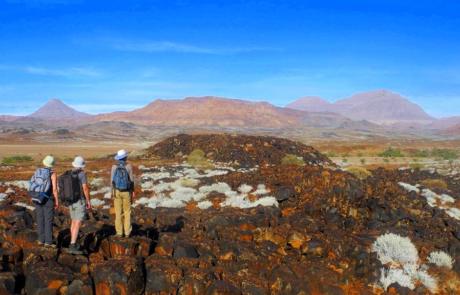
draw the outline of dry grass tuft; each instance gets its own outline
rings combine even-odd
[[[299,157],[295,155],[291,154],[287,154],[282,158],[281,163],[283,165],[291,165],[304,166],[305,164],[305,163],[302,157]]]
[[[365,179],[372,175],[372,173],[368,170],[362,167],[353,166],[348,168],[347,167],[346,171],[352,174],[356,177],[360,179]]]
[[[444,180],[440,179],[426,179],[422,181],[421,180],[421,184],[426,187],[432,189],[444,189],[444,190],[448,189],[448,185],[447,184]]]
[[[214,165],[207,159],[206,159],[204,150],[199,149],[194,149],[187,157],[187,163],[191,165],[196,168],[205,170],[208,169],[213,169]]]

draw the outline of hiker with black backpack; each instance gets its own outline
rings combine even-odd
[[[131,165],[127,163],[128,153],[124,150],[120,150],[115,157],[117,164],[112,166],[111,173],[111,179],[114,202],[115,214],[115,228],[117,237],[129,237],[132,229],[131,224],[131,206],[132,200],[135,196],[134,187],[134,182],[133,169]]]
[[[59,204],[57,185],[57,178],[56,174],[53,170],[55,163],[54,157],[47,155],[42,162],[44,166],[36,170],[30,181],[29,194],[35,206],[38,238],[38,244],[53,248],[57,247],[53,243],[52,229],[54,216],[54,210],[58,208]]]
[[[68,207],[71,219],[71,226],[70,231],[71,235],[71,239],[68,252],[72,254],[83,254],[76,242],[78,237],[80,227],[83,220],[85,219],[87,210],[91,210],[90,193],[90,189],[87,180],[86,172],[83,170],[85,166],[85,161],[81,156],[77,156],[72,163],[73,169],[67,171],[59,177],[59,195],[61,202]]]

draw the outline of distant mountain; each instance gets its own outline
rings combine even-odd
[[[325,124],[328,125],[339,125],[348,119],[339,115],[333,114],[312,114],[307,112],[291,109],[277,107],[265,102],[252,102],[235,99],[230,99],[218,97],[207,96],[205,97],[190,97],[180,100],[156,100],[145,107],[129,112],[121,112],[98,115],[95,119],[98,121],[122,121],[145,125],[166,126],[193,126],[232,127],[261,128],[275,128],[298,127],[306,124],[317,125]]]
[[[443,134],[447,135],[460,136],[460,124],[455,125],[448,128],[443,131]]]
[[[398,94],[385,90],[376,90],[357,94],[345,99],[340,100],[334,103],[329,103],[321,99],[315,98],[301,99],[288,105],[289,107],[307,111],[333,112],[355,120],[367,120],[378,124],[411,123],[428,124],[436,120],[427,114],[421,107]]]
[[[313,96],[309,96],[311,97],[304,97],[297,100],[287,105],[286,107],[289,108],[312,112],[323,112],[332,111],[333,105],[329,102],[319,97]]]
[[[43,106],[33,113],[27,116],[28,118],[37,119],[48,121],[55,121],[66,120],[70,121],[83,120],[90,119],[91,115],[78,111],[70,107],[58,99],[51,99]]]
[[[16,120],[21,118],[21,116],[5,115],[0,115],[0,121],[3,122],[12,122]]]
[[[444,130],[442,129],[447,129],[457,126],[455,125],[460,125],[460,116],[453,116],[455,117],[451,117],[443,118],[439,119],[434,122],[429,126],[433,129],[439,129]]]

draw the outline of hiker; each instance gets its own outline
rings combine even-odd
[[[37,241],[39,245],[43,245],[49,247],[56,247],[53,243],[52,229],[54,216],[54,210],[58,208],[59,204],[57,185],[57,178],[56,174],[53,170],[55,163],[55,159],[50,154],[42,160],[44,167],[36,170],[30,181],[29,193],[35,206],[35,210],[37,226],[38,239]]]
[[[77,240],[81,223],[85,219],[87,210],[91,210],[90,193],[90,189],[87,180],[86,172],[83,170],[85,166],[85,161],[81,156],[77,156],[72,163],[73,169],[67,171],[59,177],[59,195],[62,201],[68,208],[70,213],[71,223],[70,231],[71,235],[71,239],[68,252],[72,254],[82,254],[82,252],[77,244]]]
[[[112,193],[113,193],[115,213],[115,228],[117,237],[129,237],[132,229],[131,224],[131,206],[132,200],[135,196],[134,187],[134,182],[133,169],[131,165],[127,163],[128,154],[126,150],[121,150],[116,153],[115,159],[118,163],[112,166],[111,173]]]

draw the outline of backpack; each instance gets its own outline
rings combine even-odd
[[[40,204],[44,204],[48,200],[50,196],[48,194],[51,188],[51,169],[47,168],[38,168],[35,172],[30,181],[29,190],[29,194],[33,202]]]
[[[132,190],[131,189],[131,182],[128,171],[127,170],[124,163],[120,162],[117,166],[113,176],[112,183],[115,189],[116,189],[123,192]]]
[[[73,204],[80,200],[82,192],[80,183],[78,175],[80,172],[80,170],[75,171],[71,170],[65,171],[65,173],[58,177],[59,197],[62,203],[68,206]]]

